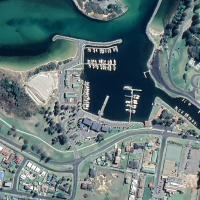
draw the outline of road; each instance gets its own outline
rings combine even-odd
[[[159,159],[159,161],[156,172],[156,176],[155,180],[156,180],[158,184],[160,179],[161,178],[162,168],[163,161],[164,155],[163,156],[164,152],[164,148],[165,149],[168,136],[167,133],[164,133],[161,141],[161,145],[159,155],[158,161]]]
[[[112,140],[112,141],[102,146],[96,150],[92,152],[91,152],[86,156],[74,160],[70,162],[62,161],[64,162],[57,162],[51,161],[51,164],[58,165],[62,164],[63,166],[66,165],[72,164],[73,165],[73,169],[69,170],[68,169],[58,170],[54,170],[45,165],[45,163],[38,162],[33,159],[32,160],[29,156],[28,160],[35,162],[42,167],[44,167],[49,170],[55,172],[61,172],[72,173],[73,175],[73,189],[72,194],[69,200],[74,200],[75,198],[78,183],[79,169],[80,164],[81,164],[87,159],[92,156],[97,155],[109,148],[116,143],[121,141],[122,140],[132,136],[139,135],[149,134],[154,135],[163,136],[163,141],[161,145],[160,156],[161,159],[165,147],[166,141],[168,137],[179,138],[181,137],[179,136],[178,136],[176,132],[167,131],[167,133],[165,129],[148,129],[150,130],[144,129],[146,130],[128,130],[124,131],[124,133],[117,138]],[[4,192],[12,194],[23,195],[27,194],[16,190],[17,182],[16,183],[17,178],[19,175],[20,170],[17,170],[18,175],[17,173],[15,180],[14,178],[14,184],[15,188],[11,191],[4,191]],[[0,140],[4,140],[2,142],[6,145],[7,145],[7,141],[10,145],[16,146],[15,147],[19,148],[19,153],[21,147],[11,142],[7,139],[1,137],[0,135]],[[160,160],[157,171],[157,177],[160,177],[162,164],[161,165],[161,160]],[[50,199],[52,198],[45,197],[41,197],[39,198],[46,199]],[[190,138],[188,139],[196,141],[196,138]]]
[[[69,162],[65,160],[61,161],[50,160],[49,163],[55,166],[63,166],[63,169],[53,169],[46,164],[39,161],[39,157],[38,157],[30,152],[26,155],[27,159],[32,161],[36,163],[40,166],[45,168],[53,172],[69,173],[73,173],[73,188],[72,193],[69,200],[74,200],[76,193],[78,184],[79,170],[80,165],[92,156],[97,155],[109,148],[116,143],[120,141],[129,137],[137,135],[150,134],[161,136],[163,136],[160,153],[160,158],[162,157],[164,150],[167,138],[172,137],[178,138],[177,133],[173,133],[169,131],[167,132],[163,129],[142,129],[138,130],[130,129],[122,132],[124,133],[119,135],[119,136],[111,141],[103,145],[99,148],[85,156],[74,160]],[[118,40],[106,43],[99,43],[82,40],[57,35],[53,39],[53,41],[59,40],[63,40],[63,39],[75,42],[79,46],[75,58],[71,62],[64,64],[60,67],[61,72],[59,80],[59,100],[62,105],[64,102],[64,87],[65,71],[76,66],[84,64],[84,48],[86,45],[95,46],[108,46],[122,42],[122,40]],[[27,193],[17,191],[17,178],[19,177],[20,169],[16,171],[16,176],[14,180],[14,189],[10,191],[2,191],[9,194],[14,194],[23,196],[27,196]],[[18,152],[21,152],[21,146],[16,144],[8,139],[3,137],[0,134],[0,141],[9,146],[13,146],[13,149],[18,149]],[[159,178],[161,173],[162,164],[160,160],[158,167],[156,176]],[[67,169],[68,165],[73,165],[73,169]],[[39,197],[39,199],[50,199],[52,198],[46,197]],[[30,194],[27,198],[31,198]],[[156,69],[156,73],[157,71],[159,69]]]

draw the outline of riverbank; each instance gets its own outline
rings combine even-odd
[[[188,119],[189,115],[187,118],[187,113],[183,114],[179,113],[178,110],[179,109],[178,107],[175,109],[173,108],[169,105],[163,100],[160,97],[156,97],[153,104],[153,107],[148,120],[152,120],[159,117],[161,113],[160,113],[164,108],[168,110],[173,116],[176,116],[176,118],[180,118],[184,119],[185,123],[185,128],[189,129],[194,130],[199,134],[200,134],[200,130],[191,122],[192,121]]]
[[[158,86],[155,79],[154,78],[151,72],[151,66],[152,68],[151,63],[152,59],[157,46],[157,44],[152,36],[150,31],[151,29],[151,25],[161,5],[162,1],[163,0],[159,0],[159,2],[158,2],[154,11],[146,27],[146,34],[148,38],[153,44],[153,49],[149,59],[148,60],[147,65],[150,72],[150,74],[156,85],[156,87]]]
[[[167,94],[174,98],[185,98],[187,99],[194,105],[198,108],[200,108],[200,104],[196,101],[190,96],[186,94],[184,94],[180,91],[172,84],[168,85],[167,83],[164,84],[165,81],[161,74],[158,75],[161,81],[162,80],[163,80],[163,84],[157,80],[155,76],[152,71],[152,67],[151,63],[156,50],[160,50],[159,48],[159,44],[152,35],[151,33],[152,27],[152,23],[156,16],[160,8],[161,4],[163,1],[164,0],[159,0],[159,1],[148,23],[146,29],[146,34],[148,38],[152,43],[153,45],[153,49],[151,54],[148,60],[147,65],[149,72],[150,75],[156,87],[162,90]],[[157,69],[157,71],[160,71],[160,69]],[[164,31],[164,26],[163,29]],[[154,25],[155,27],[155,24]]]

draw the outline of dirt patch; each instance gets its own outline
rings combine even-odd
[[[196,175],[188,175],[185,177],[186,185],[187,187],[192,189],[195,190],[197,189],[198,176]]]
[[[30,78],[26,84],[25,88],[26,90],[26,91],[36,104],[41,105],[43,105],[47,103],[50,97],[58,87],[58,72],[54,71],[50,71],[52,72],[41,72]]]

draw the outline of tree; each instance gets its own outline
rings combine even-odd
[[[45,153],[41,153],[40,156],[40,161],[45,159],[46,157]]]
[[[13,132],[13,136],[14,138],[18,135],[17,134],[16,132]]]
[[[187,75],[185,72],[183,75],[183,81],[184,79],[186,83]]]
[[[9,129],[7,132],[7,136],[8,134],[9,136],[13,134],[12,133]]]
[[[60,145],[64,145],[67,141],[67,137],[66,136],[62,134],[63,135],[59,135],[58,138]]]
[[[14,132],[16,131],[16,127],[13,125],[12,124],[11,131],[15,131]]]
[[[28,142],[25,138],[24,140],[24,144],[28,144]]]
[[[96,138],[96,142],[100,142],[99,143],[104,140],[104,134],[100,133],[101,134],[98,134]]]
[[[25,151],[28,147],[28,145],[27,144],[23,144],[21,148],[22,151]]]
[[[63,193],[58,193],[57,192],[56,197],[62,199],[66,199],[66,195]]]
[[[23,136],[19,136],[19,140],[18,138],[19,141],[23,139]]]
[[[44,162],[46,163],[50,161],[52,159],[49,157],[47,157]]]
[[[32,151],[35,151],[36,147],[37,146],[32,145],[31,148]]]
[[[34,198],[38,196],[39,195],[35,192],[34,191],[32,197]]]
[[[38,121],[35,125],[35,127],[38,127],[40,124]]]
[[[83,196],[86,200],[88,198],[88,194],[85,193]]]
[[[178,35],[179,33],[179,29],[175,28],[177,29],[173,29],[172,32],[172,37],[174,37]]]

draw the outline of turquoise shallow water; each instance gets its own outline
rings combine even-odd
[[[79,12],[71,0],[30,0],[32,1],[24,0],[4,0],[0,2],[0,56],[7,56],[5,57],[1,57],[0,60],[8,61],[5,63],[12,64],[20,60],[14,56],[18,56],[26,61],[27,57],[24,56],[39,56],[34,60],[40,59],[41,54],[43,56],[44,52],[50,51],[54,51],[54,56],[52,59],[61,54],[61,50],[59,50],[58,45],[53,45],[56,47],[50,48],[52,45],[51,39],[54,34],[59,34],[96,41],[107,41],[119,38],[129,37],[130,39],[134,38],[134,33],[141,33],[141,29],[137,29],[138,24],[143,26],[144,20],[146,24],[145,18],[150,15],[157,0],[125,0],[129,8],[128,12],[123,16],[113,21],[107,22],[101,22],[89,19]],[[140,41],[141,45],[147,42],[147,38],[142,36]]]
[[[69,36],[93,40],[100,40],[104,41],[119,37],[125,34],[132,29],[135,24],[142,22],[146,13],[148,13],[157,0],[125,0],[129,7],[129,10],[127,14],[120,18],[110,22],[99,22],[89,19],[81,14],[75,7],[71,0],[34,0],[30,1],[24,0],[5,0],[0,2],[0,43],[1,47],[5,45],[17,46],[21,45],[25,45],[33,43],[41,43],[50,38],[55,33],[65,34]]]

